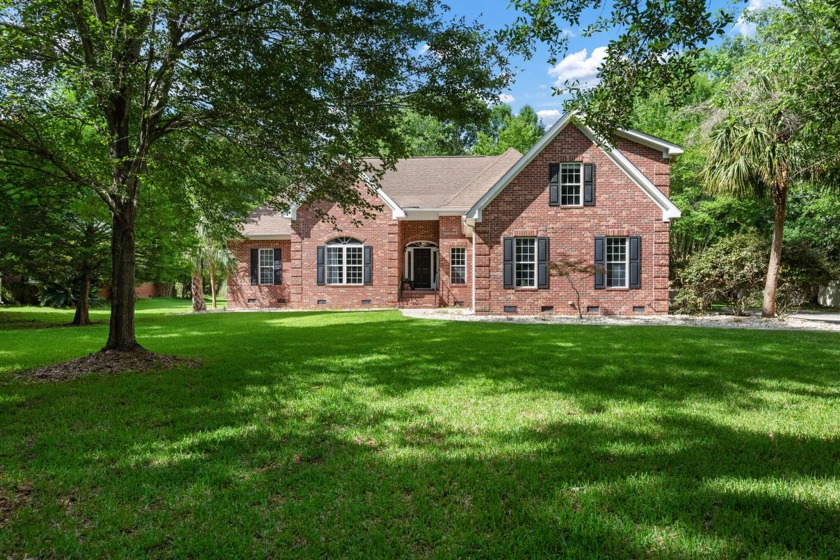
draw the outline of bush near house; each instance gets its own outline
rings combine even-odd
[[[754,233],[740,233],[726,238],[722,238],[706,250],[693,254],[679,278],[681,287],[674,304],[676,310],[688,313],[701,313],[709,309],[713,303],[723,303],[737,315],[746,315],[749,309],[761,305],[761,298],[766,276],[766,264],[769,247],[768,241]],[[785,313],[815,299],[819,285],[826,283],[831,276],[830,270],[824,259],[806,244],[793,242],[787,246],[783,255],[777,299],[780,313]]]

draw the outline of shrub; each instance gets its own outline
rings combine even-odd
[[[765,277],[768,248],[767,243],[755,234],[737,234],[720,240],[704,251],[693,255],[680,276],[682,287],[675,301],[676,307],[684,312],[693,313],[700,313],[708,309],[712,303],[723,303],[730,307],[736,315],[744,315],[749,307],[756,305],[759,301]]]
[[[68,308],[75,307],[77,301],[79,300],[80,294],[78,287],[59,283],[44,284],[43,291],[40,302],[41,306],[57,308]],[[88,300],[90,308],[95,308],[104,304],[105,300],[98,296],[98,292],[97,285],[92,282]]]
[[[693,255],[680,275],[681,288],[674,302],[677,309],[686,313],[703,313],[714,303],[724,303],[737,315],[744,315],[750,307],[760,305],[765,281],[770,244],[755,234],[737,234],[730,237],[722,239],[704,251]],[[777,304],[780,314],[786,313],[815,298],[819,285],[827,282],[832,276],[823,256],[803,242],[794,242],[784,247],[777,293]]]
[[[820,286],[830,282],[833,276],[825,257],[823,253],[819,252],[804,241],[794,241],[786,244],[783,249],[781,269],[777,294],[777,306],[780,315],[786,314],[804,304],[815,301]]]

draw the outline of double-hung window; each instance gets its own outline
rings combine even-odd
[[[466,284],[466,249],[462,247],[454,247],[450,249],[450,276],[451,284]]]
[[[606,284],[607,288],[616,287],[628,287],[628,237],[606,237]]]
[[[536,245],[536,238],[527,238],[517,237],[515,240],[515,287],[536,287],[536,266],[537,262]]]
[[[363,245],[358,240],[347,237],[341,237],[329,242],[326,247],[326,260],[327,272],[326,283],[333,285],[362,285],[364,280],[363,267],[364,262],[363,251]]]
[[[582,163],[563,163],[560,167],[560,205],[565,206],[580,206],[582,203]]]
[[[268,285],[274,284],[274,249],[270,248],[259,248],[259,284]]]

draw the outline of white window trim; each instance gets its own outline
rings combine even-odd
[[[274,248],[259,248],[258,257],[258,285],[274,285]],[[271,282],[263,282],[263,274],[262,276],[263,269],[270,269],[271,273]],[[263,265],[263,256],[264,252],[269,252],[270,256],[271,266]]]
[[[583,202],[584,190],[583,186],[584,180],[584,171],[582,162],[562,162],[558,171],[559,176],[558,179],[558,198],[559,206],[566,207],[583,207]],[[563,166],[577,165],[580,179],[578,186],[578,197],[580,202],[576,204],[563,203],[563,189],[564,185],[563,180]],[[570,182],[567,186],[572,186]]]
[[[467,270],[467,258],[466,256],[467,252],[466,247],[450,247],[450,283],[453,285],[467,285],[468,281]],[[457,250],[462,251],[463,257],[463,265],[458,265],[458,268],[463,268],[463,277],[464,281],[456,283],[453,281],[455,265],[452,263],[454,262],[452,257],[453,251]]]
[[[628,236],[610,236],[605,239],[604,252],[605,264],[604,277],[605,287],[608,289],[625,289],[629,288],[629,277],[630,273],[629,266],[629,253],[630,249]],[[610,240],[614,240],[616,239],[620,239],[624,241],[624,261],[609,261],[609,244]],[[608,272],[610,264],[624,264],[624,285],[609,285],[610,279]]]
[[[357,286],[364,285],[364,244],[355,241],[350,243],[334,240],[326,244],[325,255],[325,277],[326,285],[335,286]],[[362,261],[360,265],[348,265],[347,256],[347,249],[360,249]],[[362,273],[358,282],[348,282],[348,267],[352,267],[361,268]],[[341,263],[332,265],[330,263],[329,257],[331,248],[332,250],[341,249]],[[338,267],[341,271],[342,282],[330,282],[330,269],[336,269]]]
[[[514,288],[537,288],[537,265],[538,257],[537,252],[538,250],[536,237],[514,237]],[[533,283],[529,285],[518,285],[519,280],[517,273],[517,267],[521,264],[529,264],[533,265]],[[533,260],[529,261],[519,261],[517,247],[520,240],[529,240],[533,241]]]

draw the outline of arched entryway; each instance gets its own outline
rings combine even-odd
[[[437,289],[438,283],[438,269],[439,257],[438,246],[436,243],[427,241],[416,241],[406,245],[405,252],[405,267],[404,274],[412,283],[413,289]]]

